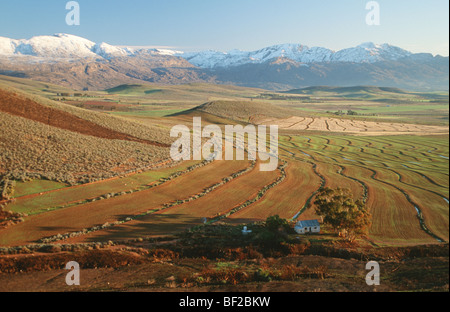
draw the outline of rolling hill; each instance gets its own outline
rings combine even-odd
[[[196,115],[204,113],[240,122],[251,122],[255,119],[271,116],[277,118],[285,118],[298,113],[290,109],[280,107],[276,107],[273,105],[268,103],[253,101],[213,101],[201,105],[189,110],[175,114],[173,115],[181,115],[185,114]]]
[[[0,88],[0,125],[2,129],[0,136],[0,175],[10,178],[21,180],[31,177],[36,177],[72,183],[84,182],[111,177],[146,168],[166,160],[171,140],[165,132],[157,128],[134,123],[130,121],[100,113],[90,111],[59,103],[10,88]]]

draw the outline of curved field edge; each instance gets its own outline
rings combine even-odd
[[[215,161],[207,165],[153,188],[108,199],[70,207],[49,212],[29,217],[23,222],[0,231],[0,245],[18,245],[28,242],[33,242],[41,238],[48,237],[62,233],[74,232],[100,225],[107,223],[113,223],[131,215],[138,214],[161,207],[166,203],[178,200],[200,192],[205,188],[219,182],[226,177],[249,166],[248,161]]]
[[[15,212],[26,213],[32,215],[83,204],[97,200],[101,200],[123,195],[133,192],[140,191],[150,188],[167,179],[171,179],[191,170],[202,163],[199,161],[189,161],[170,167],[130,174],[130,175],[112,178],[100,181],[52,190],[45,192],[32,194],[16,198],[7,206],[8,210]],[[47,183],[47,181],[32,181],[31,183],[39,184],[40,182]]]
[[[261,200],[256,203],[245,208],[229,216],[225,221],[228,223],[250,223],[265,220],[268,216],[278,215],[283,218],[289,219],[293,218],[298,211],[305,205],[309,197],[315,190],[319,188],[321,182],[319,177],[315,173],[311,164],[291,160],[290,159],[285,170],[286,174],[286,178],[276,186],[269,190]]]
[[[232,179],[227,179],[227,183],[223,183],[205,191],[197,196],[176,202],[166,208],[146,214],[130,220],[122,224],[90,233],[79,237],[67,240],[65,242],[108,241],[121,241],[139,238],[166,235],[172,235],[193,227],[199,226],[205,222],[212,223],[229,215],[236,209],[245,204],[260,193],[262,189],[268,185],[272,184],[271,181],[280,179],[278,171],[270,172],[262,172],[257,169],[258,166],[253,165],[250,169],[243,171]]]

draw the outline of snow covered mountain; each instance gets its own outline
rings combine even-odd
[[[365,43],[355,47],[342,50],[336,52],[326,48],[318,47],[310,47],[298,44],[289,44],[277,45],[250,52],[246,52],[234,50],[227,53],[215,51],[206,51],[195,53],[186,53],[178,55],[188,60],[193,65],[203,68],[208,68],[238,66],[246,64],[261,64],[269,61],[275,58],[286,58],[296,62],[308,64],[315,63],[332,62],[371,63],[389,60],[397,60],[403,57],[410,56],[412,53],[397,47],[392,46],[388,44],[377,45],[373,43]]]
[[[125,47],[125,48],[113,46],[106,43],[95,43],[82,37],[66,34],[56,34],[52,36],[37,36],[30,39],[22,39],[18,40],[0,37],[0,56],[30,56],[53,59],[76,58],[99,58],[109,59],[115,57],[135,56],[145,53],[153,55],[171,55],[181,52],[177,51],[171,51],[159,49],[137,49]]]
[[[22,77],[59,84],[78,89],[102,90],[126,83],[138,83],[147,82],[169,84],[177,84],[197,82],[221,83],[278,90],[291,89],[319,85],[339,86],[368,85],[388,86],[416,90],[448,90],[448,79],[449,58],[425,53],[415,54],[388,44],[364,43],[358,46],[337,51],[319,47],[310,47],[299,44],[287,44],[275,45],[251,52],[236,50],[225,52],[213,51],[183,52],[166,49],[114,46],[103,42],[97,43],[77,36],[65,34],[56,34],[52,36],[37,36],[30,39],[18,40],[0,37],[0,75]]]
[[[238,50],[234,50],[227,52],[211,51],[192,52],[186,53],[178,51],[155,49],[139,49],[128,47],[119,47],[110,45],[106,43],[95,43],[91,41],[77,36],[65,34],[56,34],[52,36],[37,36],[30,39],[18,40],[0,37],[0,55],[7,56],[31,56],[56,59],[67,58],[100,58],[109,59],[115,57],[135,56],[144,54],[176,56],[184,58],[192,64],[201,68],[209,68],[239,66],[246,64],[261,64],[277,58],[285,58],[304,64],[331,62],[371,63],[389,60],[395,60],[411,55],[411,52],[387,44],[377,45],[373,43],[365,43],[353,48],[336,51],[320,47],[310,47],[299,44],[286,44],[270,46],[256,51],[247,52]]]

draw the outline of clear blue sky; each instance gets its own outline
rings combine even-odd
[[[38,35],[50,35],[56,33],[67,33],[81,36],[96,42],[105,42],[115,45],[146,46],[167,46],[187,50],[213,49],[223,51],[234,49],[253,50],[280,43],[300,43],[310,46],[320,46],[337,50],[357,45],[364,42],[389,43],[414,52],[427,52],[448,56],[449,42],[449,0],[379,0],[381,11],[381,26],[368,26],[364,21],[368,12],[365,8],[367,0],[186,0],[77,0],[81,8],[81,26],[67,26],[65,22],[66,11],[65,6],[67,0],[0,0],[0,36],[22,39]]]

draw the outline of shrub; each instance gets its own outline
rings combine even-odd
[[[291,228],[287,220],[285,219],[280,218],[278,215],[274,215],[267,218],[265,224],[266,229],[274,233],[284,232],[288,233],[291,232]]]

